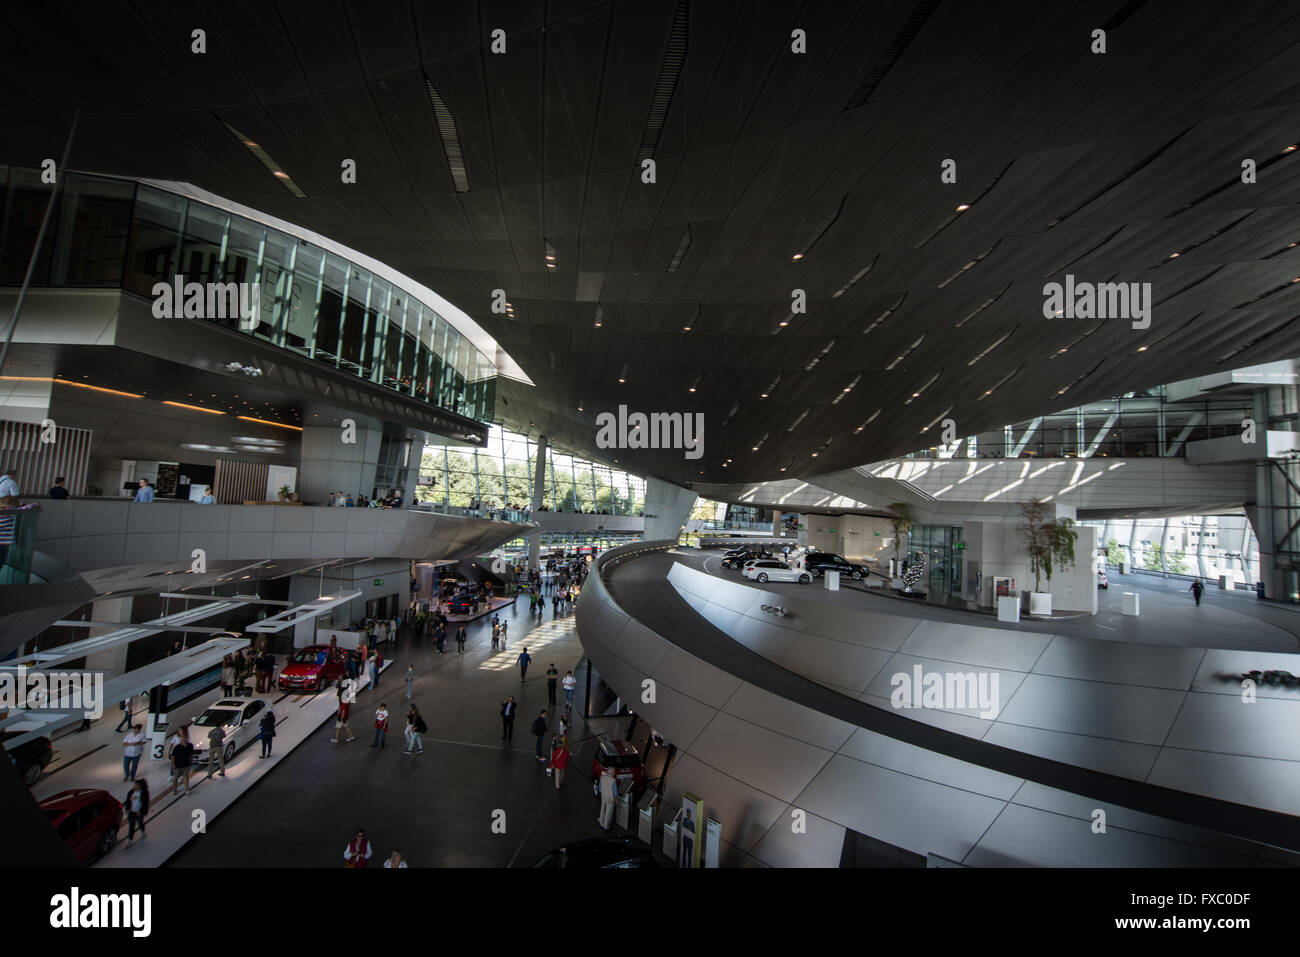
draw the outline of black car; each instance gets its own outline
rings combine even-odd
[[[0,745],[6,750],[26,785],[30,787],[38,781],[43,770],[53,760],[53,750],[51,740],[41,735],[10,748],[6,743],[26,732],[10,731],[0,733]]]
[[[747,562],[755,560],[771,559],[775,557],[773,553],[757,547],[743,547],[728,551],[724,555],[721,563],[723,567],[739,569],[744,567]]]
[[[857,581],[864,580],[869,573],[868,569],[861,564],[853,563],[834,553],[815,552],[806,555],[804,559],[805,568],[816,577],[820,577],[825,571],[838,571],[842,575]]]
[[[535,864],[534,868],[561,868],[565,867],[594,869],[601,868],[632,869],[661,867],[654,859],[650,846],[630,836],[587,838],[555,849]]]

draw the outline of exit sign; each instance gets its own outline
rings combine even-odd
[[[373,580],[374,586],[379,587],[383,585],[383,579],[377,578]]]
[[[957,550],[964,550],[967,544],[963,542],[956,542],[953,547]]]

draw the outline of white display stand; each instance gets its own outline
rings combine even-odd
[[[705,824],[704,867],[716,869],[720,866],[721,824],[715,819],[707,818]]]
[[[997,601],[997,621],[1016,623],[1020,622],[1020,600],[1018,596],[998,596]]]
[[[1219,586],[1220,590],[1232,590],[1232,583],[1231,576],[1225,574],[1219,576]]]
[[[1122,596],[1122,614],[1128,616],[1139,616],[1139,594],[1135,592],[1124,592]]]
[[[674,807],[665,805],[664,812],[667,819],[663,828],[663,834],[662,853],[670,860],[676,860],[677,856],[679,831],[681,815],[681,807]]]
[[[828,570],[823,573],[824,583],[825,590],[832,591],[839,590],[840,586],[840,572],[833,570]]]
[[[1030,615],[1049,616],[1052,614],[1052,597],[1051,593],[1029,592],[1029,611]]]
[[[658,805],[658,795],[652,790],[647,789],[638,805],[638,838],[648,845],[652,843],[653,837],[654,816]]]

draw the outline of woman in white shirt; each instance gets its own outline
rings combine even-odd
[[[143,732],[142,725],[137,724],[132,726],[130,730],[123,738],[124,752],[123,762],[124,772],[124,781],[131,781],[135,778],[137,769],[147,740]]]
[[[397,868],[407,868],[408,866],[403,856],[400,852],[395,850],[389,858],[385,860],[382,866],[386,869]]]

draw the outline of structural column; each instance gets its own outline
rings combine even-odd
[[[543,435],[538,438],[531,502],[531,508],[535,517],[542,504],[548,451],[547,438]],[[534,529],[528,536],[528,568],[534,570],[540,568],[540,530]]]

